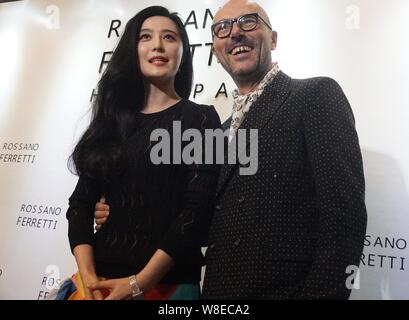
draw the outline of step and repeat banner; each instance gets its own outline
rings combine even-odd
[[[68,200],[78,179],[67,170],[67,159],[90,118],[90,104],[96,93],[96,85],[128,20],[138,11],[149,5],[163,5],[183,17],[191,42],[195,74],[191,99],[199,103],[214,105],[223,121],[230,115],[232,104],[231,91],[236,87],[211,52],[210,28],[213,16],[224,1],[214,0],[189,1],[183,0],[160,1],[142,0],[24,0],[0,3],[0,299],[42,299],[65,278],[76,271],[76,264],[68,246],[66,213]],[[278,33],[278,49],[271,54],[282,70],[294,78],[301,78],[322,75],[335,78],[343,88],[352,105],[363,154],[367,187],[368,228],[358,277],[350,299],[409,299],[409,293],[409,131],[408,127],[409,43],[409,1],[403,0],[350,0],[267,0],[259,2],[269,13],[273,27]]]

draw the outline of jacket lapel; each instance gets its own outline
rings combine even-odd
[[[282,72],[280,70],[274,79],[264,90],[262,94],[251,107],[245,118],[239,128],[239,129],[259,129],[258,135],[260,136],[264,127],[283,103],[290,92],[291,78]],[[224,164],[222,166],[216,191],[217,197],[232,175],[238,165],[237,156],[234,164],[228,164],[228,154],[234,140],[233,139],[231,144],[229,142],[227,150],[225,150]],[[245,148],[242,148],[242,152],[246,151],[248,155],[250,144],[250,135],[249,130],[246,130],[246,141]],[[236,153],[240,153],[239,149]]]

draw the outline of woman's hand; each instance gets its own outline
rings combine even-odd
[[[95,275],[83,275],[85,276],[81,276],[84,287],[85,300],[102,300],[104,299],[101,290],[97,290],[91,289],[92,285],[98,282],[99,280],[97,276]]]
[[[148,263],[136,276],[137,285],[142,292],[147,293],[158,283],[174,264],[173,260],[167,253],[160,249],[158,249],[151,258]],[[92,290],[109,290],[109,295],[104,299],[109,300],[117,300],[130,299],[132,296],[132,290],[129,278],[125,277],[126,278],[120,278],[95,282],[89,288]]]
[[[130,299],[132,295],[132,290],[129,282],[129,278],[127,277],[125,278],[120,278],[107,280],[97,281],[90,285],[89,289],[95,292],[99,292],[104,289],[109,290],[109,295],[104,300],[123,300]]]

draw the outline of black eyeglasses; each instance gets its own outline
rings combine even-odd
[[[230,19],[222,20],[212,25],[211,29],[213,36],[220,38],[224,38],[228,37],[231,33],[234,22],[237,22],[237,24],[241,30],[246,32],[254,30],[257,26],[260,20],[265,23],[268,28],[272,30],[271,26],[257,13],[249,13],[251,14],[246,14],[234,19]]]

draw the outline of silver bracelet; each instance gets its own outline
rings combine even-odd
[[[136,280],[136,276],[134,275],[133,275],[129,277],[129,283],[131,287],[132,291],[132,299],[135,300],[143,300],[143,293],[141,289],[139,287]]]

